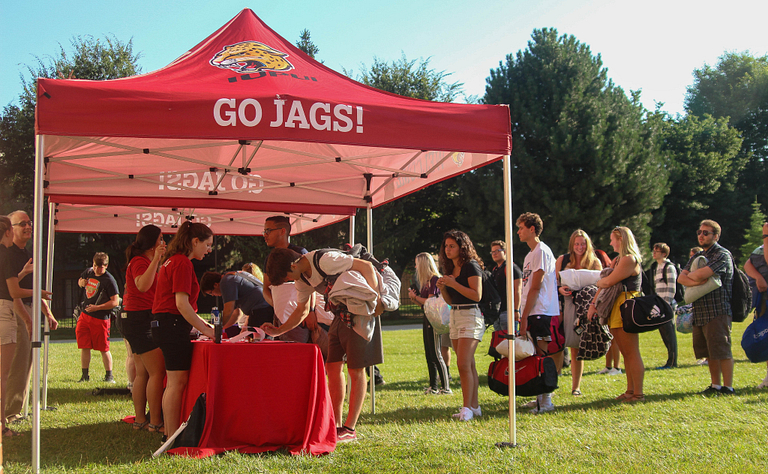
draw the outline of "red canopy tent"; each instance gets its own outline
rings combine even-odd
[[[507,243],[511,243],[508,184],[511,131],[508,106],[437,103],[398,96],[362,85],[318,63],[267,27],[249,8],[165,68],[147,74],[108,81],[37,79],[35,225],[41,228],[44,193],[51,203],[85,206],[130,206],[131,212],[141,208],[218,209],[350,216],[359,208],[372,208],[442,180],[506,157],[505,175]],[[38,457],[33,456],[33,467],[39,463],[39,405],[36,400],[34,416]],[[41,233],[35,233],[35,271],[40,273]],[[39,365],[39,349],[35,350],[36,370]]]

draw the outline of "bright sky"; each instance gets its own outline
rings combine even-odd
[[[250,8],[276,32],[295,44],[302,29],[309,29],[314,43],[319,47],[318,59],[337,71],[353,70],[357,76],[363,65],[370,67],[374,56],[389,62],[405,54],[408,59],[430,58],[431,68],[450,73],[449,81],[463,83],[465,95],[482,97],[489,72],[509,55],[526,48],[533,28],[554,27],[561,34],[571,34],[601,57],[611,79],[626,91],[641,89],[644,106],[654,110],[656,101],[664,103],[664,111],[682,113],[686,87],[692,83],[692,71],[706,64],[714,65],[725,51],[747,51],[756,56],[768,55],[768,36],[763,25],[768,15],[768,0],[697,1],[669,0],[626,1],[622,0],[486,0],[471,5],[465,0],[414,0],[309,2],[304,0],[242,3],[229,0],[132,0],[121,2],[86,0],[0,0],[0,106],[15,102],[21,90],[20,74],[26,73],[26,65],[35,65],[35,57],[57,56],[60,42],[68,50],[73,35],[114,36],[123,41],[133,39],[134,51],[142,53],[140,64],[144,73],[163,67],[187,51],[245,8]]]

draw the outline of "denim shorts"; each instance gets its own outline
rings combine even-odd
[[[462,338],[469,338],[481,341],[485,328],[485,324],[484,319],[479,307],[475,306],[467,309],[460,309],[452,308],[450,314],[450,339],[454,340]]]

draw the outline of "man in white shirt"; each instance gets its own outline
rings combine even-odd
[[[519,239],[530,247],[530,251],[525,257],[522,274],[521,320],[519,334],[528,336],[536,344],[539,354],[551,356],[560,372],[563,361],[564,336],[562,330],[562,323],[558,324],[560,314],[555,267],[556,260],[550,248],[544,243],[540,241],[539,237],[543,229],[543,223],[539,215],[534,213],[524,213],[516,221]],[[554,411],[554,406],[551,401],[551,393],[538,396],[531,406],[537,407],[532,412],[539,413]]]

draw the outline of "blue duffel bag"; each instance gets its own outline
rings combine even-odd
[[[761,317],[757,317],[745,330],[742,337],[741,345],[749,360],[754,363],[768,361],[768,315],[763,314]],[[761,305],[758,303],[757,308],[759,309]]]

